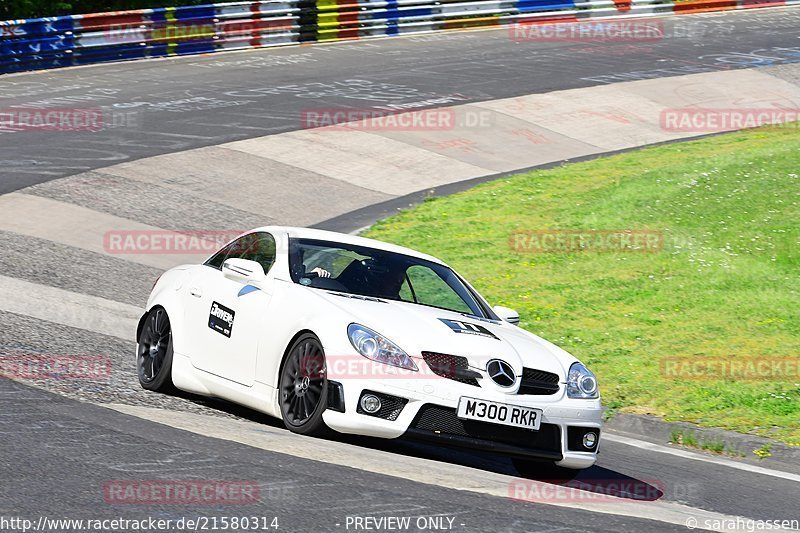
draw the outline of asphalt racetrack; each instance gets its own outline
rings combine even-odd
[[[106,120],[109,126],[101,137],[86,132],[11,131],[0,129],[0,194],[48,180],[149,156],[304,128],[303,111],[311,108],[408,109],[459,104],[625,81],[797,62],[800,15],[793,8],[664,18],[664,39],[633,42],[515,42],[507,28],[304,47],[296,47],[95,66],[6,76],[0,80],[0,108],[44,108],[99,107],[110,114]]]

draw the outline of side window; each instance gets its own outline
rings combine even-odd
[[[243,240],[249,237],[246,235],[230,243],[221,249],[204,263],[207,266],[220,270],[225,260],[228,256],[235,257],[232,253],[232,251],[240,247]]]
[[[260,263],[264,269],[264,273],[268,273],[275,261],[276,251],[276,246],[274,238],[268,233],[258,232],[245,235],[230,243],[206,261],[205,265],[209,266],[220,270],[225,260],[232,258],[241,258],[255,261]]]
[[[448,284],[431,269],[423,266],[416,265],[411,267],[406,272],[411,284],[411,288],[418,302],[427,305],[445,308],[468,313],[472,312],[469,307]]]
[[[258,232],[260,233],[251,234],[245,237],[252,237],[248,247],[238,256],[244,259],[255,261],[261,264],[265,273],[268,273],[275,261],[276,255],[276,244],[274,238],[268,233]]]

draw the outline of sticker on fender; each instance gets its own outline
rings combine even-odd
[[[458,418],[475,420],[535,430],[539,429],[541,421],[542,410],[540,409],[518,406],[466,397],[461,397],[458,404],[457,413]]]

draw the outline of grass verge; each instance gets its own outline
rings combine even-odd
[[[670,443],[690,448],[695,448],[720,455],[725,455],[737,457],[744,457],[747,455],[735,447],[732,447],[722,440],[718,439],[704,439],[700,438],[693,432],[676,429],[671,432],[671,438]],[[764,458],[753,451],[760,458]]]
[[[453,196],[434,199],[374,225],[365,236],[405,245],[440,257],[468,278],[492,304],[509,306],[521,312],[521,326],[571,351],[598,374],[605,403],[612,410],[649,414],[775,438],[792,445],[800,445],[800,379],[797,366],[800,345],[800,132],[795,128],[753,130],[646,149],[497,180]],[[663,237],[651,253],[621,251],[610,246],[570,252],[534,253],[544,241],[529,239],[538,232],[557,229],[581,233],[587,230],[650,231]],[[734,379],[724,372],[725,364],[755,365],[770,360],[773,371],[759,372],[760,379]],[[670,373],[667,366],[678,361],[687,372]],[[699,376],[692,366],[696,361],[704,365]],[[708,369],[723,369],[722,377]]]

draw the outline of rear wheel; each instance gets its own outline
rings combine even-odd
[[[304,334],[293,343],[284,362],[280,377],[279,388],[281,413],[285,426],[292,432],[313,436],[324,436],[330,432],[322,419],[327,403],[327,382],[324,351],[318,339],[313,334]]]
[[[548,481],[568,481],[574,479],[582,470],[565,468],[556,465],[552,462],[517,458],[512,458],[512,462],[518,473],[525,477]]]
[[[174,391],[171,375],[173,352],[171,329],[169,318],[165,310],[160,307],[155,307],[150,311],[145,320],[138,339],[137,352],[137,373],[141,386],[148,390],[166,393]]]

